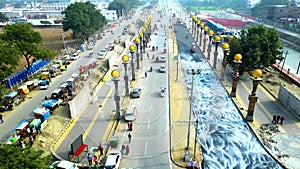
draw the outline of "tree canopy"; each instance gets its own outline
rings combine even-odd
[[[241,39],[234,39],[229,42],[230,46],[230,53],[226,60],[233,66],[233,59],[235,54],[240,53],[242,56],[242,63],[239,68],[240,72],[246,71],[250,71],[256,68],[260,68],[262,69],[276,63],[276,60],[282,61],[283,59],[282,53],[283,55],[282,47],[278,33],[274,28],[266,29],[263,25],[253,26],[246,30],[242,30],[239,34]]]
[[[72,36],[73,39],[82,40],[82,41],[86,40],[98,30],[106,24],[107,22],[105,18],[100,12],[100,10],[97,10],[95,5],[88,1],[89,2],[82,3],[84,2],[75,2],[75,3],[68,6],[62,13],[64,16],[63,27],[63,31],[67,31],[70,29],[73,31]]]
[[[4,14],[0,12],[0,22],[5,22],[9,21],[9,18]]]
[[[108,9],[111,10],[116,10],[117,12],[118,17],[120,17],[127,13],[127,11],[136,7],[139,5],[140,5],[140,0],[113,0],[113,1],[109,3],[109,5]]]
[[[34,152],[31,148],[22,148],[19,146],[6,144],[2,144],[1,146],[0,144],[0,158],[1,168],[5,169],[18,168],[22,168],[27,169],[31,168],[40,169],[48,168],[47,164],[47,160],[48,162],[50,157],[41,158],[43,151]]]
[[[8,57],[7,59],[15,60],[19,60],[21,56],[25,57],[26,63],[27,61],[27,67],[26,65],[27,70],[31,67],[32,63],[37,60],[49,58],[53,58],[56,54],[55,52],[50,50],[51,49],[42,48],[41,46],[42,42],[42,38],[39,32],[35,32],[29,24],[12,24],[14,25],[9,25],[4,28],[3,30],[4,34],[1,34],[1,39],[6,43],[2,44],[1,43],[2,47],[7,47],[11,49],[5,49],[12,52],[13,52],[14,55],[9,55],[5,56],[1,55],[1,57]],[[8,46],[3,46],[3,45],[7,45]],[[6,54],[5,52],[4,55]]]

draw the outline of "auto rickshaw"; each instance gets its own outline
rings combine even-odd
[[[48,72],[42,72],[41,75],[40,79],[43,80],[48,80],[50,75],[50,73]]]
[[[18,88],[18,92],[20,95],[24,95],[28,94],[30,90],[28,89],[27,85],[23,85],[19,87]]]

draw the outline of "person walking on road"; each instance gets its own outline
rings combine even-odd
[[[278,124],[281,116],[279,115],[277,115],[276,120],[276,124]]]
[[[87,159],[89,163],[90,167],[92,164],[92,156],[89,152],[87,158]]]
[[[98,163],[98,159],[96,155],[95,156],[94,154],[93,159],[94,164],[97,164]]]
[[[129,143],[131,143],[131,140],[132,136],[129,132],[128,137]]]
[[[129,144],[128,146],[127,144],[125,150],[126,148],[126,155],[128,155],[130,150]]]
[[[100,144],[99,148],[100,154],[101,157],[104,153],[104,146],[103,148],[102,144]]]
[[[277,118],[275,114],[273,117],[272,124],[276,124],[276,118]]]
[[[283,116],[282,116],[280,118],[280,123],[282,126],[284,119],[285,121],[285,117]]]
[[[2,125],[4,123],[3,116],[4,115],[0,114],[0,121]]]
[[[145,78],[147,78],[147,72],[145,72]]]

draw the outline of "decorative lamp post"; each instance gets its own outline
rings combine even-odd
[[[195,37],[197,32],[196,29],[197,29],[197,25],[196,27],[197,21],[198,20],[195,16],[194,20],[194,24],[195,26],[194,27],[195,31],[194,29],[194,33],[193,37]]]
[[[220,42],[221,39],[220,36],[218,36],[218,35],[214,37],[215,43],[215,49],[214,56],[213,69],[217,70],[216,69],[216,67],[218,52],[218,46]]]
[[[232,97],[236,97],[237,84],[239,77],[239,65],[242,63],[241,58],[242,60],[242,55],[240,54],[236,54],[234,55],[234,59],[233,61],[235,66],[234,71],[233,81],[231,94],[229,95]]]
[[[118,82],[121,74],[119,70],[116,69],[112,71],[111,74],[111,75],[113,78],[112,80],[114,81],[115,89],[114,98],[116,109],[116,120],[120,120],[121,119],[120,108],[120,97],[118,89]]]
[[[197,33],[196,40],[197,40],[199,36],[199,29],[201,22],[200,24],[200,20],[197,20],[197,31],[196,35]]]
[[[194,22],[193,22],[195,17],[193,15],[192,18],[192,36],[194,32]]]
[[[209,38],[209,42],[207,51],[208,53],[207,59],[210,60],[211,49],[212,45],[211,40],[212,42],[212,37],[214,33],[213,30],[211,30],[208,32]]]
[[[146,32],[146,28],[142,28],[143,38],[143,50],[145,54],[145,49],[147,45],[147,40],[146,42],[147,38],[145,34]]]
[[[133,57],[136,48],[135,47],[134,45],[130,45],[129,48],[131,55],[131,64],[132,74],[132,78],[133,82],[135,79],[135,75],[134,60],[134,55]]]
[[[202,35],[203,37],[202,31],[204,27],[204,23],[201,23],[200,26],[201,27],[200,34],[199,44],[200,48],[202,44]]]
[[[139,62],[139,54],[138,50],[139,48],[140,40],[137,36],[134,40],[136,45],[136,55],[137,65],[137,69],[141,68],[140,67]]]
[[[223,43],[222,47],[224,55],[222,63],[221,79],[222,80],[224,79],[224,77],[226,69],[227,63],[226,58],[227,60],[227,56],[229,53],[229,49],[230,47],[228,43]]]
[[[190,110],[189,115],[188,128],[187,143],[186,150],[190,149],[189,148],[190,140],[190,129],[191,117],[192,111],[193,95],[194,79],[194,75],[200,74],[201,72],[201,71],[199,68],[196,72],[194,69],[191,69],[191,72],[189,69],[187,73],[192,75],[191,93],[190,102]]]
[[[201,51],[205,52],[206,46],[206,36],[209,28],[210,27],[206,26],[202,29],[204,29],[204,33],[203,46],[203,50]]]
[[[257,88],[259,84],[262,80],[261,75],[262,77],[262,71],[259,69],[255,69],[253,72],[252,76],[251,78],[253,82],[253,86],[252,91],[248,98],[249,102],[248,108],[248,112],[246,118],[247,121],[252,122],[253,122],[253,117],[254,113],[255,103],[256,103],[258,98],[257,93]]]
[[[143,42],[143,33],[141,32],[139,33],[140,43],[140,50],[141,60],[143,60],[142,52],[143,46],[142,48]],[[144,52],[145,54],[145,51]]]
[[[129,57],[127,55],[123,55],[122,58],[122,62],[123,60],[122,64],[124,65],[125,75],[124,73],[125,88],[125,95],[128,96],[129,96],[129,86],[128,82],[129,84],[128,80],[127,65],[128,65]]]

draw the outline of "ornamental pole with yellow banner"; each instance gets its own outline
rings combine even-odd
[[[119,79],[121,74],[119,70],[116,69],[111,72],[111,76],[113,77],[112,81],[114,81],[115,89],[114,98],[116,109],[116,120],[120,120],[121,119],[120,106],[120,97],[118,89],[118,81],[121,79]]]

